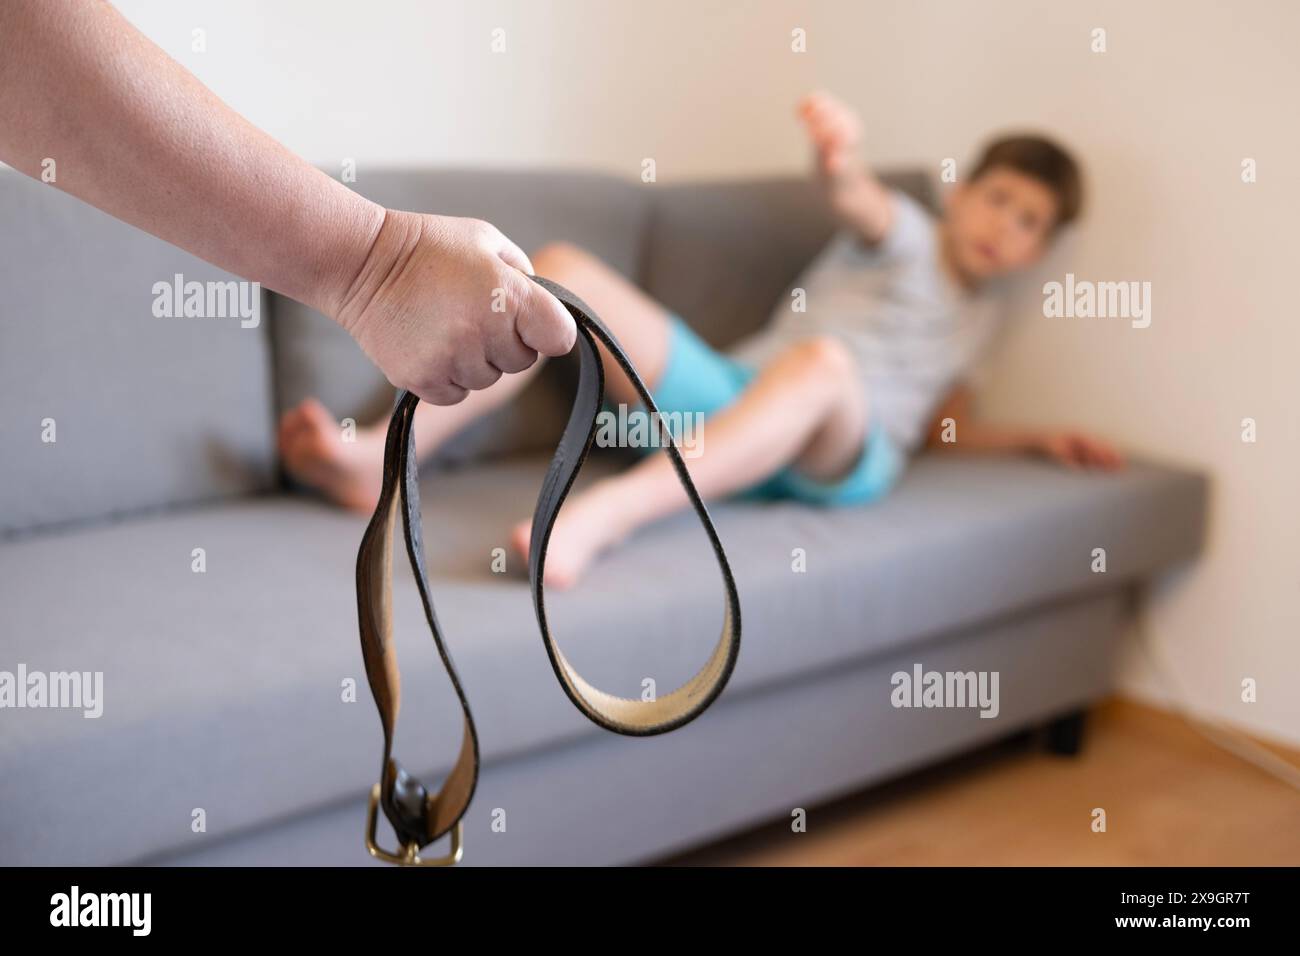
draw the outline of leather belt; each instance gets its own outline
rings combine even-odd
[[[576,321],[580,368],[573,408],[544,480],[534,514],[529,553],[529,573],[534,606],[545,648],[558,681],[576,708],[601,727],[628,736],[651,736],[680,728],[702,714],[724,689],[738,657],[741,628],[739,597],[727,559],[705,505],[692,482],[681,455],[650,394],[620,345],[591,309],[571,292],[546,278],[530,277],[561,300]],[[725,587],[722,634],[706,664],[689,681],[667,695],[648,700],[622,698],[597,689],[579,675],[553,640],[546,618],[543,578],[548,543],[557,515],[591,447],[604,394],[604,372],[596,342],[603,344],[631,381],[652,419],[660,426],[663,445],[711,543]],[[419,398],[401,390],[387,431],[381,497],[360,544],[357,567],[357,591],[361,646],[368,679],[380,715],[384,740],[380,782],[372,788],[366,830],[367,848],[373,857],[403,865],[449,865],[462,856],[462,820],[477,787],[480,760],[478,736],[470,708],[437,619],[426,573],[412,418]],[[429,629],[463,710],[464,729],[459,756],[437,792],[432,792],[393,757],[393,740],[400,704],[400,676],[392,635],[392,555],[399,491],[405,547],[421,597]],[[400,853],[382,849],[376,842],[377,807],[381,807],[402,846]],[[419,850],[450,832],[451,853],[439,858],[421,858]]]

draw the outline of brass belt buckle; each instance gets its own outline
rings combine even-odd
[[[400,854],[384,849],[377,844],[377,831],[378,809],[381,796],[381,786],[377,782],[371,789],[367,816],[366,845],[371,856],[385,862],[408,866],[446,866],[453,865],[461,860],[463,854],[462,829],[462,821],[457,821],[451,833],[451,851],[448,855],[436,858],[423,858],[419,856],[419,847],[414,843],[406,844]]]

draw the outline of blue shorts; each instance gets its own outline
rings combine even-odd
[[[679,316],[671,315],[668,353],[661,381],[651,394],[661,413],[666,415],[698,413],[706,418],[734,401],[757,374],[757,369],[716,351],[696,335]],[[848,475],[833,482],[816,481],[787,466],[763,482],[740,493],[736,497],[753,500],[792,499],[824,506],[840,506],[864,504],[882,497],[892,489],[904,470],[907,459],[872,415],[860,457]],[[642,446],[637,450],[645,455],[656,448]]]

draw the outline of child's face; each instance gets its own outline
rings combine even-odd
[[[946,220],[950,250],[960,271],[977,280],[991,278],[1025,268],[1038,259],[1047,246],[1056,215],[1056,198],[1048,187],[1032,177],[1006,167],[994,167],[972,182],[961,184],[949,193],[946,205]]]

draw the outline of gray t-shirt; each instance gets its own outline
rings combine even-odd
[[[894,190],[896,218],[887,236],[872,247],[850,229],[839,230],[778,302],[767,325],[727,350],[735,359],[762,366],[785,348],[812,335],[834,335],[848,345],[861,370],[870,412],[905,453],[919,448],[936,408],[959,379],[973,379],[1002,321],[1004,303],[996,282],[973,294],[961,288],[949,276],[940,261],[936,221],[925,208],[905,193]],[[793,292],[801,287],[806,293],[806,311],[795,312]]]

